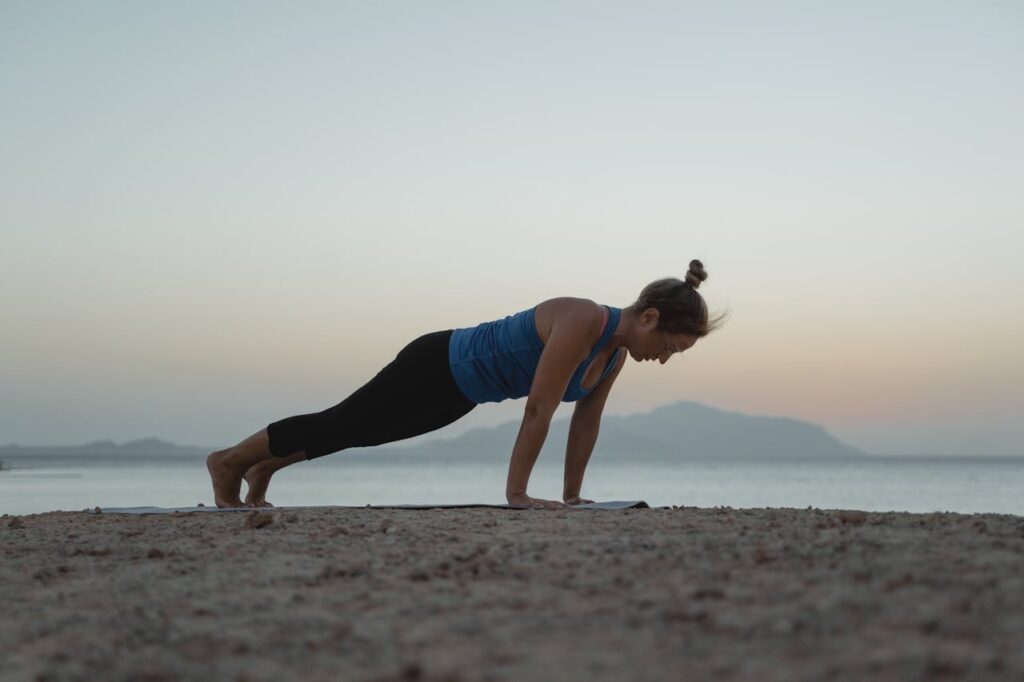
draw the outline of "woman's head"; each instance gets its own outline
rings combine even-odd
[[[682,351],[690,347],[700,338],[719,328],[724,321],[725,315],[721,314],[710,318],[704,298],[696,291],[708,275],[700,260],[692,260],[684,279],[670,277],[657,280],[644,287],[636,301],[627,308],[629,316],[634,322],[635,328],[631,334],[631,344],[635,360],[660,359],[663,364],[673,353]]]

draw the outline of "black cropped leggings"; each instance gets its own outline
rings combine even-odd
[[[310,459],[353,447],[367,447],[409,438],[435,430],[454,422],[477,406],[459,390],[451,373],[448,358],[448,345],[453,329],[425,334],[406,345],[395,358],[369,381],[340,403],[321,412],[293,416],[268,424],[269,448],[273,456],[284,457],[303,450]]]

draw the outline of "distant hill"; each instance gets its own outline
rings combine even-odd
[[[683,401],[657,408],[649,412],[624,416],[605,415],[593,456],[647,460],[670,458],[827,458],[864,456],[864,452],[843,444],[818,425],[788,418],[750,416],[721,410],[694,402]],[[473,429],[455,438],[429,441],[410,447],[402,447],[400,442],[374,448],[358,448],[347,452],[351,456],[437,457],[442,459],[493,458],[508,459],[518,434],[520,421],[513,421],[493,427]],[[176,445],[153,437],[119,444],[107,439],[73,447],[8,445],[0,447],[0,459],[31,456],[197,457],[204,455],[214,449]],[[559,457],[564,454],[570,419],[564,418],[552,422],[542,453]]]
[[[770,457],[807,458],[859,457],[866,454],[839,441],[816,424],[787,418],[750,416],[716,409],[696,402],[682,401],[644,413],[624,416],[605,415],[593,456],[624,457],[636,459],[690,458],[765,458]],[[393,452],[437,454],[449,457],[474,456],[510,456],[521,422],[513,421],[493,427],[473,429],[453,439],[432,441],[405,448],[390,445],[380,448]],[[554,451],[559,456],[564,454],[570,418],[552,421],[542,454]]]
[[[194,446],[183,446],[153,438],[146,438],[126,442],[120,445],[111,440],[101,440],[77,446],[26,446],[12,445],[0,446],[0,460],[5,457],[50,456],[72,457],[81,456],[129,456],[158,457],[179,456],[192,457],[207,453],[211,450]]]

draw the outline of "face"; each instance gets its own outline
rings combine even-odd
[[[664,364],[674,355],[690,348],[696,343],[698,337],[692,334],[682,333],[671,334],[663,331],[656,331],[659,312],[652,308],[642,312],[633,342],[629,345],[631,354],[636,361],[654,360]]]

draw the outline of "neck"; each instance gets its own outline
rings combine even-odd
[[[618,348],[626,345],[626,330],[632,326],[635,320],[635,314],[631,306],[622,309],[617,325],[609,340],[608,345],[613,348]]]

